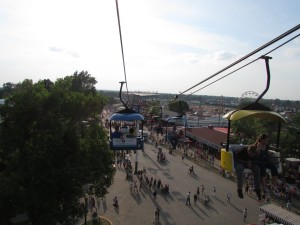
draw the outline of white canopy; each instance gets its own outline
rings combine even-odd
[[[266,204],[260,207],[261,212],[262,211],[267,215],[282,223],[286,225],[299,225],[300,223],[300,216],[289,211],[288,211],[285,209],[274,204]]]

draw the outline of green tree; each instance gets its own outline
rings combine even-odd
[[[74,224],[75,218],[84,216],[85,208],[80,202],[85,193],[83,186],[87,184],[92,184],[96,195],[100,197],[105,195],[113,180],[112,154],[108,147],[106,132],[100,124],[99,115],[106,103],[106,98],[95,91],[95,80],[86,72],[76,73],[74,75],[59,79],[55,83],[45,80],[33,84],[31,80],[26,80],[19,84],[13,94],[7,98],[5,105],[0,108],[2,120],[0,141],[1,145],[0,150],[1,158],[0,165],[0,218],[7,218],[4,224],[8,224],[8,219],[21,212],[26,212],[32,225],[43,224]]]
[[[257,137],[261,134],[264,133],[268,134],[270,141],[271,144],[276,144],[277,138],[278,127],[278,123],[267,119],[259,118],[248,117],[240,120],[234,121],[232,123],[232,133],[236,134],[232,137],[232,142],[238,144],[250,144],[255,142]]]
[[[293,116],[286,129],[283,131],[282,138],[281,149],[282,147],[282,155],[285,157],[294,157],[299,158],[300,146],[300,113],[298,113]]]
[[[10,82],[6,82],[8,83],[4,83],[2,88],[0,90],[0,98],[4,98],[8,95],[11,94],[15,87],[15,84],[14,84]]]
[[[170,110],[176,112],[180,114],[185,114],[188,110],[189,112],[189,106],[187,102],[183,101],[178,101],[171,103],[168,105]]]

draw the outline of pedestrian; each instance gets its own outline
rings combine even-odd
[[[182,156],[182,163],[184,159],[184,153]]]
[[[187,193],[186,205],[189,205],[187,204],[191,205],[190,200],[190,192]]]
[[[85,196],[84,201],[85,199],[85,206],[87,207],[86,209],[88,212],[89,206],[89,201],[88,196]]]
[[[133,182],[131,180],[129,187],[131,194],[133,190]]]
[[[246,207],[243,211],[243,218],[245,222],[247,218],[247,209]]]
[[[159,220],[160,212],[159,208],[156,208],[154,215],[154,220],[153,224],[158,225],[159,224]]]
[[[153,195],[154,200],[156,200],[157,196],[157,194],[156,190],[154,190]]]
[[[203,196],[205,189],[205,188],[203,184],[201,186],[201,193]]]
[[[215,197],[216,195],[216,190],[215,186],[213,186],[212,195],[213,196]]]
[[[230,203],[232,195],[231,192],[229,193],[227,193],[227,202],[229,202]]]
[[[195,193],[194,196],[194,204],[197,204],[196,202],[197,202],[198,195]]]
[[[138,193],[137,180],[135,180],[134,183],[134,191],[137,191]]]
[[[149,189],[151,189],[153,181],[153,177],[151,177],[149,184]]]
[[[156,177],[153,182],[154,189],[156,187],[157,179],[156,181]]]
[[[193,169],[191,165],[189,168],[189,174],[191,175],[193,171]]]
[[[95,209],[96,209],[97,212],[97,210],[95,202],[95,198],[93,197],[91,197],[91,211]]]
[[[158,179],[157,185],[157,189],[159,189],[161,185],[161,179]]]
[[[245,187],[245,193],[248,194],[249,194],[249,186],[248,181]]]
[[[197,187],[197,194],[199,198],[200,193],[200,189],[201,188]]]
[[[289,199],[286,204],[286,207],[288,211],[291,211],[291,201]]]
[[[266,194],[265,202],[268,203],[270,203],[271,197],[270,199],[270,194]]]

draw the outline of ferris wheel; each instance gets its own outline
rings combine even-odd
[[[241,96],[240,95],[239,102],[249,101],[252,101],[256,99],[258,99],[256,98],[260,95],[256,92],[252,91],[248,91],[244,92]]]

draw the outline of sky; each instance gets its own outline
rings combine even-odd
[[[128,92],[137,91],[180,94],[187,94],[240,97],[247,91],[260,94],[266,87],[266,70],[265,61],[260,59],[222,79],[220,78],[274,49],[281,44],[300,34],[300,29],[222,73],[204,82],[209,77],[289,30],[300,24],[300,0],[294,0],[225,0],[118,0]],[[96,88],[100,90],[119,90],[121,81],[125,81],[115,0],[0,0],[0,86],[7,82],[18,83],[28,78],[35,82],[45,79],[55,80],[72,74],[76,71],[86,71],[98,81]],[[271,53],[270,65],[271,79],[270,87],[264,99],[300,100],[300,36]],[[215,79],[221,79],[210,85]]]

